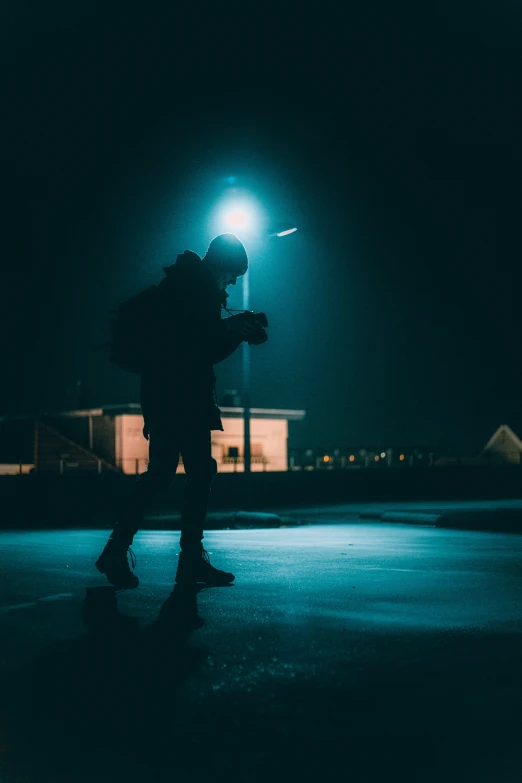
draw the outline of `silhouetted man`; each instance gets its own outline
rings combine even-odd
[[[141,402],[144,419],[144,436],[150,441],[148,470],[141,475],[134,489],[124,503],[114,530],[95,566],[117,588],[138,587],[138,579],[129,566],[128,555],[134,568],[135,558],[130,546],[142,520],[146,506],[155,494],[168,488],[175,474],[181,453],[186,473],[186,482],[181,517],[181,549],[175,583],[224,585],[234,581],[234,575],[217,569],[211,565],[202,541],[211,482],[217,471],[217,464],[211,454],[211,430],[224,430],[216,400],[214,365],[231,355],[243,341],[251,339],[260,328],[243,314],[221,319],[221,308],[226,304],[226,286],[235,284],[238,277],[246,273],[248,266],[247,252],[239,239],[233,234],[222,234],[213,239],[204,258],[188,250],[178,256],[175,264],[164,269],[165,277],[158,287],[152,316],[154,337],[147,349],[146,365],[142,371]]]

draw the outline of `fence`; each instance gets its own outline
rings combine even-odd
[[[389,449],[381,451],[363,451],[347,450],[342,453],[338,449],[328,454],[322,449],[291,449],[287,458],[279,454],[271,456],[259,455],[251,455],[251,472],[339,471],[380,470],[391,468],[411,470],[422,468],[518,465],[522,466],[522,454],[516,452],[504,454],[486,453],[478,457],[463,455],[443,453],[433,450],[396,451]],[[148,466],[148,458],[131,458],[120,460],[116,466],[112,466],[103,460],[94,458],[88,462],[78,461],[64,456],[39,468],[38,472],[53,473],[63,475],[78,473],[100,474],[112,471],[121,472],[128,475],[140,474],[146,471]],[[242,455],[237,456],[220,456],[217,460],[219,473],[244,473],[244,459]],[[21,475],[35,472],[35,465],[21,462],[0,465],[0,475]],[[183,462],[180,457],[177,472],[181,474],[185,473]]]
[[[478,456],[459,454],[448,448],[424,447],[426,448],[400,449],[388,448],[380,449],[350,448],[328,451],[321,448],[309,449],[291,449],[289,453],[289,470],[293,471],[308,470],[350,470],[398,468],[408,469],[449,466],[464,467],[497,465],[522,465],[522,454],[517,451],[501,452],[486,452]]]

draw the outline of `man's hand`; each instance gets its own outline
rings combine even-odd
[[[236,335],[244,340],[248,340],[251,336],[259,330],[259,326],[246,319],[243,314],[238,314],[225,319],[228,331],[231,333]]]

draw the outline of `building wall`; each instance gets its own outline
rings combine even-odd
[[[520,451],[517,447],[516,443],[512,440],[506,432],[501,432],[492,444],[484,453],[491,455],[491,458],[500,461],[511,463],[519,464],[521,460],[521,456]]]
[[[114,433],[115,443],[115,463],[124,473],[131,474],[141,473],[146,470],[149,456],[149,443],[144,437],[142,432],[144,424],[143,416],[132,414],[124,414],[115,417],[115,429]]]
[[[253,418],[250,423],[251,431],[252,472],[275,471],[286,471],[288,467],[287,453],[288,431],[288,421],[285,419]],[[242,418],[223,418],[224,432],[216,431],[212,432],[212,453],[218,464],[219,472],[236,472],[244,471],[243,458],[243,449],[244,423]],[[236,448],[240,457],[236,463],[233,458],[227,458],[230,448]]]
[[[252,471],[284,471],[288,469],[287,456],[288,422],[284,419],[251,419]],[[115,426],[114,430],[116,466],[121,468],[124,473],[134,474],[145,471],[148,463],[149,444],[142,435],[143,419],[142,415],[124,414],[115,417]],[[240,472],[244,470],[243,459],[243,420],[239,418],[223,418],[224,432],[212,431],[212,455],[217,462],[219,472]],[[229,449],[237,449],[238,458],[228,457]],[[182,462],[178,469],[178,473],[184,473]]]
[[[8,464],[0,464],[0,475],[10,475],[27,474],[31,472],[31,470],[35,468],[35,464],[13,463]]]

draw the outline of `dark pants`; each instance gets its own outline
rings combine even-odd
[[[167,489],[173,480],[181,454],[186,474],[186,478],[181,515],[181,549],[200,545],[202,538],[212,480],[217,471],[217,464],[211,453],[211,430],[200,427],[184,428],[177,424],[166,424],[160,427],[150,427],[149,469],[140,476],[133,490],[124,501],[112,537],[122,539],[129,545],[141,525],[144,513],[152,498],[158,493]]]

